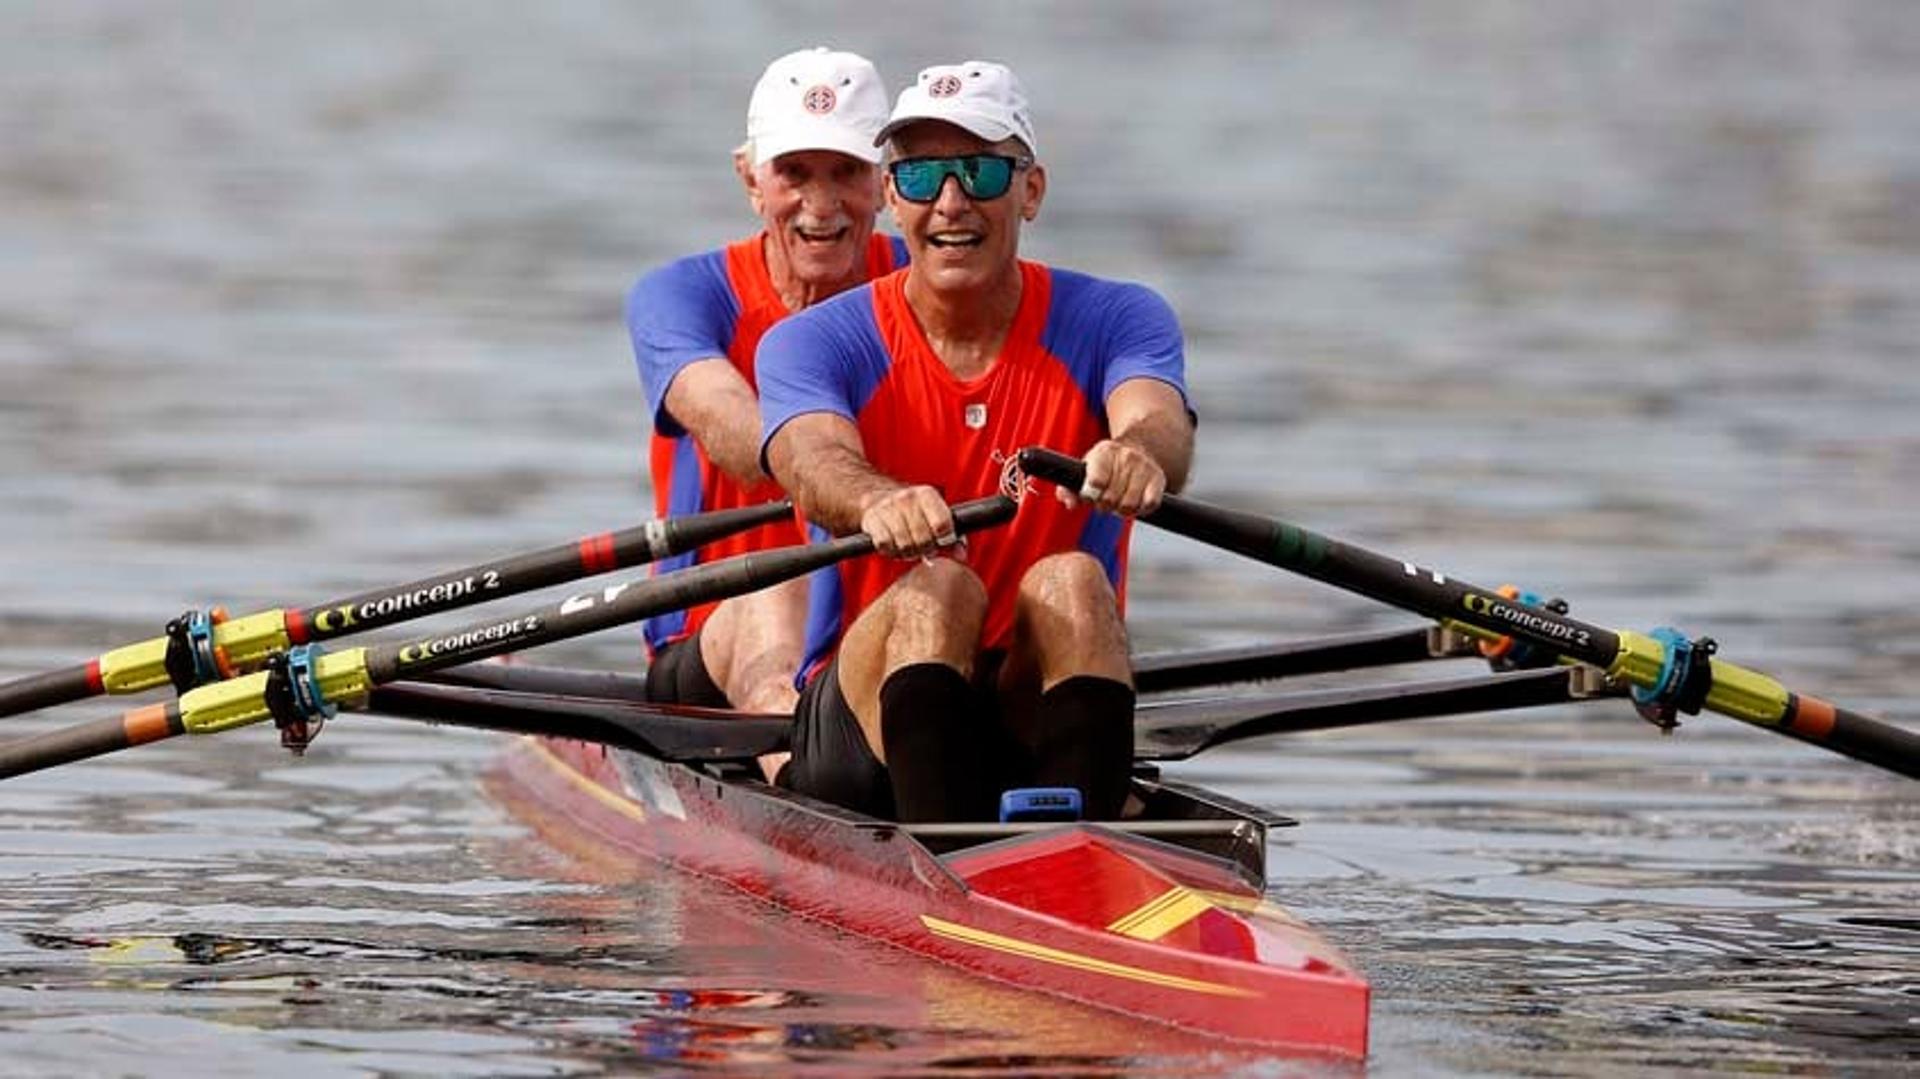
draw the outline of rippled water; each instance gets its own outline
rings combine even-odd
[[[1028,7],[987,3],[929,10],[572,4],[512,15],[456,5],[8,5],[0,16],[0,677],[53,668],[146,635],[185,606],[301,604],[631,522],[643,514],[640,402],[617,313],[626,282],[648,264],[732,238],[750,225],[724,170],[746,89],[771,54],[822,39],[865,50],[897,81],[921,64],[973,54],[1011,60],[1035,93],[1052,188],[1031,249],[1062,264],[1155,282],[1182,312],[1203,426],[1196,494],[1263,510],[1478,581],[1561,593],[1591,622],[1713,633],[1732,659],[1909,726],[1920,721],[1908,675],[1920,658],[1920,122],[1920,14],[1886,3],[1680,3],[1633,11],[1551,4]],[[543,1074],[641,1070],[1290,1074],[1321,1069],[1216,1046],[982,984],[781,921],[682,878],[593,858],[486,780],[505,742],[382,720],[343,719],[297,762],[260,731],[161,745],[0,785],[0,1074]],[[1664,739],[1617,703],[1531,714],[1395,724],[1226,748],[1178,773],[1304,819],[1272,847],[1274,893],[1352,953],[1376,984],[1372,1069],[1382,1074],[1903,1073],[1920,1057],[1920,824],[1911,783],[1709,716]],[[1157,534],[1139,536],[1132,617],[1142,647],[1179,647],[1398,624],[1405,616]],[[549,650],[550,662],[632,664],[636,638],[616,633]],[[97,703],[4,722],[24,734],[112,711]]]

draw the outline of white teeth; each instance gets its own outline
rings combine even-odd
[[[794,225],[794,231],[804,240],[814,242],[830,242],[840,239],[847,231],[850,226],[844,223],[840,223],[827,226],[810,226]]]

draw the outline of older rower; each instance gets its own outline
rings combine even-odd
[[[764,460],[814,524],[839,533],[866,532],[884,555],[842,565],[815,579],[789,786],[864,811],[911,821],[991,818],[999,791],[1018,786],[1076,786],[1092,818],[1121,816],[1129,787],[1134,696],[1122,607],[1130,517],[1154,509],[1165,491],[1181,487],[1192,457],[1194,421],[1185,396],[1182,334],[1170,307],[1153,291],[1019,259],[1020,230],[1040,213],[1047,186],[1024,90],[1005,65],[971,61],[928,68],[901,95],[880,137],[889,149],[886,196],[913,258],[910,267],[784,321],[764,338],[759,355]],[[1012,467],[1016,451],[1031,443],[1086,457],[1088,482],[1079,499],[1040,494]],[[1001,490],[1026,495],[1012,524],[957,543],[947,504]]]
[[[765,330],[788,315],[886,273],[906,260],[903,244],[873,231],[883,189],[875,138],[887,118],[887,93],[873,64],[856,54],[816,48],[783,55],[768,66],[751,93],[744,143],[733,153],[733,165],[761,229],[736,243],[674,262],[642,277],[627,301],[627,321],[652,417],[651,468],[659,515],[674,515],[760,503],[783,495],[759,465],[754,352]],[[757,711],[791,711],[797,694],[790,678],[801,653],[806,584],[801,581],[648,621],[648,693],[654,700]],[[661,571],[802,539],[796,525],[772,525],[661,564]]]

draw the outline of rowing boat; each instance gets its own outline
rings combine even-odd
[[[1133,785],[1141,812],[1121,822],[902,824],[879,820],[767,785],[746,762],[677,763],[601,743],[526,737],[503,762],[503,778],[516,792],[615,851],[643,855],[730,886],[777,908],[984,977],[1196,1032],[1304,1052],[1363,1058],[1366,1052],[1369,986],[1349,961],[1307,926],[1265,897],[1266,830],[1292,821],[1139,767]]]

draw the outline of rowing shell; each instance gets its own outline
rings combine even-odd
[[[998,981],[1201,1033],[1299,1051],[1362,1059],[1366,1052],[1369,987],[1348,960],[1305,925],[1263,897],[1266,828],[1291,821],[1144,770],[1134,789],[1146,809],[1138,819],[1115,823],[905,825],[874,819],[761,783],[741,764],[677,764],[601,744],[529,737],[505,760],[504,776],[517,790],[616,851],[646,855],[728,885],[784,910]]]

